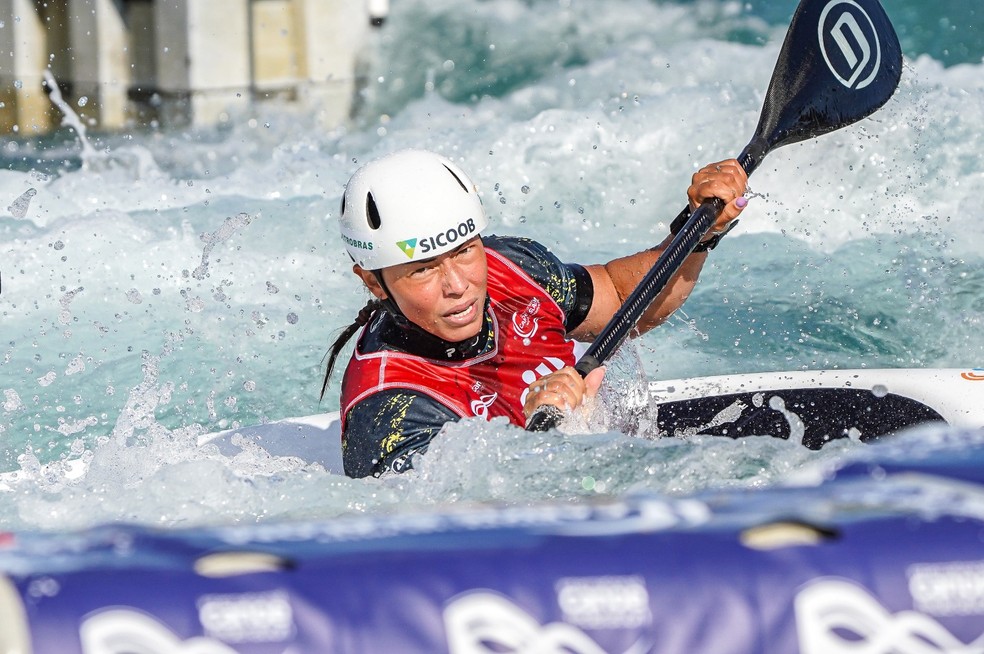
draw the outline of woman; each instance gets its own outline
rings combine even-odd
[[[576,341],[589,341],[603,328],[670,242],[671,235],[655,248],[599,265],[564,264],[535,240],[479,235],[489,225],[474,184],[456,164],[435,153],[406,149],[374,161],[359,169],[348,182],[342,201],[340,226],[342,241],[354,261],[353,270],[374,297],[332,346],[322,392],[323,396],[340,349],[358,328],[363,328],[343,379],[341,398],[343,459],[346,475],[359,477],[406,470],[445,424],[467,416],[504,417],[520,427],[541,404],[570,410],[597,391],[605,371],[599,368],[583,379],[573,368]],[[639,335],[667,319],[690,295],[706,257],[745,207],[746,173],[734,159],[703,167],[694,176],[688,194],[691,210],[714,196],[728,203],[713,228],[637,324]],[[679,228],[688,215],[685,211],[670,229]]]

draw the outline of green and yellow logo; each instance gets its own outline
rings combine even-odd
[[[404,241],[400,241],[395,244],[411,259],[413,258],[418,239],[415,238]]]

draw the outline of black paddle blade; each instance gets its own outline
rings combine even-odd
[[[902,69],[902,53],[896,33],[878,0],[804,0],[797,9],[788,30],[767,93],[755,137],[765,140],[765,150],[820,136],[858,121],[870,115],[889,100],[898,86]]]

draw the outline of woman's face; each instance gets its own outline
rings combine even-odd
[[[393,299],[407,318],[426,331],[446,341],[459,342],[476,336],[482,328],[487,286],[487,261],[482,241],[477,236],[455,249],[430,259],[384,268],[381,273]],[[385,298],[386,294],[373,274],[358,268],[357,272],[376,297]]]

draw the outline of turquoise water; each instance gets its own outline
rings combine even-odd
[[[365,301],[336,238],[335,220],[343,183],[361,162],[401,147],[427,147],[456,158],[478,183],[495,232],[537,237],[568,261],[600,262],[662,240],[696,165],[736,154],[752,135],[792,2],[606,2],[602,14],[595,2],[400,0],[366,60],[358,113],[347,127],[327,131],[311,116],[271,104],[212,131],[90,134],[95,152],[86,156],[70,129],[40,141],[6,141],[0,171],[0,320],[0,471],[27,471],[0,503],[0,529],[62,529],[120,520],[170,526],[327,517],[354,512],[400,511],[453,502],[564,500],[645,489],[676,494],[783,483],[809,467],[855,454],[851,442],[814,452],[776,441],[650,441],[616,433],[532,436],[500,424],[454,426],[417,473],[378,482],[341,479],[295,459],[269,458],[256,451],[232,459],[194,445],[202,432],[337,409],[337,386],[322,405],[317,399],[327,344]],[[885,2],[906,51],[901,90],[877,115],[849,129],[772,153],[752,179],[752,200],[738,229],[713,253],[697,291],[679,315],[629,348],[612,379],[665,378],[769,370],[870,367],[976,367],[984,363],[984,228],[979,201],[984,189],[984,24],[975,2]],[[56,462],[83,457],[91,462],[86,475],[72,479]]]

